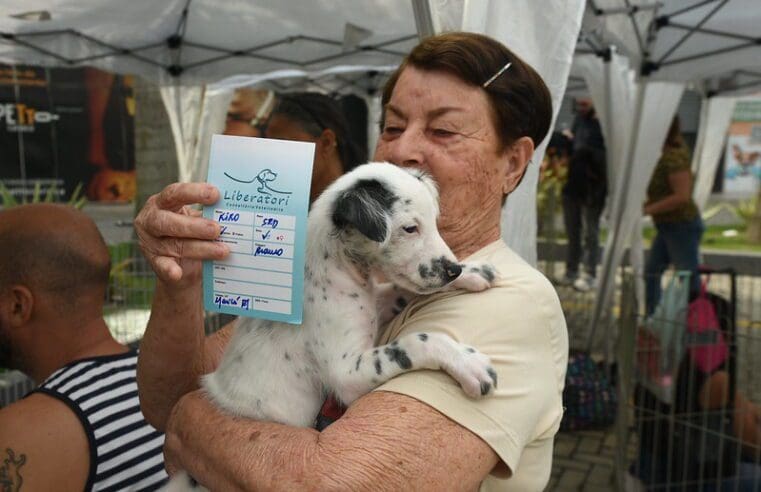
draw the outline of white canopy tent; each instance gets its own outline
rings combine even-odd
[[[485,33],[500,39],[536,68],[547,82],[558,108],[563,93],[583,10],[583,0],[539,2],[525,0],[507,3],[494,0],[325,0],[307,3],[298,1],[220,2],[209,0],[168,0],[163,2],[104,0],[28,0],[22,5],[0,2],[0,62],[63,66],[92,65],[112,72],[137,74],[162,86],[162,95],[172,124],[183,180],[204,179],[208,135],[220,129],[230,93],[235,87],[257,84],[284,90],[305,86],[331,91],[350,90],[372,95],[384,78],[418,40],[418,36],[455,28]],[[540,145],[525,180],[509,201],[503,222],[506,241],[530,261],[536,261],[536,182],[543,149]],[[377,101],[371,101],[369,112],[377,117],[379,110]]]
[[[515,0],[508,2],[497,0],[466,1],[462,27],[466,31],[481,32],[501,41],[536,69],[543,78],[553,97],[553,127],[567,83],[575,46],[574,41],[578,36],[585,4],[583,0],[554,1],[548,4],[529,0]],[[521,184],[508,198],[502,217],[502,231],[508,244],[530,263],[536,264],[536,244],[537,222],[536,195],[540,164],[549,138],[542,142],[535,142],[537,148]]]
[[[708,97],[717,93],[751,89],[761,83],[761,74],[753,71],[753,67],[761,67],[761,56],[757,29],[761,15],[754,0],[673,0],[665,3],[648,0],[590,0],[577,49],[577,73],[583,77],[600,114],[603,131],[609,144],[608,163],[612,193],[608,204],[610,233],[606,242],[590,341],[611,301],[616,269],[620,263],[626,247],[630,247],[632,263],[637,271],[642,271],[641,210],[647,184],[657,161],[670,122],[675,112],[682,92],[687,85],[701,91]],[[699,201],[714,175],[716,162],[729,121],[731,99],[720,98],[710,103],[704,100],[704,113],[694,165],[699,175],[696,190]],[[637,68],[629,72],[627,65]]]
[[[28,0],[21,6],[14,2],[0,3],[0,62],[64,66],[91,65],[114,72],[138,74],[162,86],[162,93],[173,127],[184,180],[203,179],[206,156],[205,137],[219,130],[230,89],[254,83],[283,90],[306,85],[328,91],[349,90],[372,95],[387,74],[417,41],[417,35],[455,28],[485,33],[500,39],[538,69],[549,85],[558,111],[580,23],[583,32],[576,50],[578,56],[597,55],[610,60],[592,96],[600,108],[605,106],[604,129],[611,145],[611,209],[614,231],[606,248],[598,310],[605,304],[612,276],[635,223],[646,180],[657,156],[667,125],[684,84],[691,84],[708,94],[733,88],[751,89],[761,78],[752,68],[761,66],[756,29],[760,17],[755,0],[589,0],[583,21],[584,0],[516,1],[507,3],[494,0],[338,0],[314,2],[216,2],[212,0],[168,0],[164,2],[101,0]],[[503,224],[507,242],[530,261],[535,261],[535,194],[539,160],[544,149],[541,145],[523,182],[507,203]],[[639,90],[630,82],[625,61],[639,74]],[[585,78],[591,82],[594,62],[589,61]],[[652,106],[649,97],[663,98],[665,104]],[[370,101],[371,115],[380,112],[376,101]],[[642,116],[629,125],[631,114]],[[605,55],[615,45],[618,54]]]
[[[339,66],[318,71],[308,71],[293,69],[283,69],[263,74],[235,75],[210,84],[192,86],[175,84],[165,85],[160,88],[163,101],[168,113],[173,132],[178,160],[180,181],[203,181],[207,175],[209,150],[212,134],[223,132],[226,112],[235,90],[239,88],[256,86],[280,89],[285,85],[290,88],[301,87],[323,90],[330,86],[335,90],[338,84],[343,84],[341,77],[345,75],[368,74],[366,82],[393,71],[397,65],[374,66]],[[370,118],[369,132],[377,132],[376,122],[380,120],[377,114]],[[374,92],[375,88],[371,85],[364,89],[365,94]],[[366,97],[369,105],[373,105],[373,97]]]
[[[160,86],[174,137],[181,181],[205,180],[211,134],[222,132],[226,110],[235,88],[254,85],[280,90],[307,88],[325,91],[354,91],[366,94],[376,89],[387,73],[397,66],[402,57],[418,40],[412,6],[408,0],[389,0],[354,2],[348,0],[325,2],[307,8],[300,2],[217,2],[210,0],[172,0],[163,2],[137,1],[133,2],[73,0],[31,0],[22,5],[0,4],[0,61],[49,66],[91,65],[108,71],[138,75]]]
[[[608,306],[612,297],[615,268],[621,261],[627,246],[630,246],[630,258],[636,270],[641,271],[643,263],[641,239],[641,205],[647,185],[660,153],[661,144],[653,142],[662,142],[680,99],[685,84],[659,81],[636,80],[635,73],[629,66],[629,60],[611,50],[602,57],[584,54],[577,57],[575,69],[584,79],[597,109],[606,144],[609,189],[608,212],[608,222],[611,229],[607,239],[598,289],[597,310]],[[595,324],[603,313],[596,311]],[[594,329],[588,342],[593,343]],[[615,115],[632,115],[623,118]]]
[[[703,211],[708,201],[725,138],[717,138],[726,134],[730,124],[736,101],[736,97],[728,96],[715,96],[702,101],[700,120],[692,163],[692,170],[696,177],[693,192],[693,198],[699,209]]]
[[[0,45],[0,61],[44,65],[91,65],[111,72],[136,74],[163,85],[196,85],[215,82],[232,75],[264,74],[284,69],[319,71],[340,65],[353,66],[393,65],[417,42],[412,4],[405,0],[350,1],[341,0],[304,3],[296,1],[238,2],[220,2],[212,0],[170,0],[159,2],[144,0],[125,2],[114,0],[26,0],[26,2],[0,2],[0,31],[5,41]]]

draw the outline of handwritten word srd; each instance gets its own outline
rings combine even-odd
[[[278,220],[273,217],[265,217],[262,222],[261,227],[267,227],[276,228],[279,222]]]

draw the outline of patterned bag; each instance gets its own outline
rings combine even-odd
[[[617,397],[615,389],[611,384],[603,368],[598,364],[585,352],[572,352],[569,356],[563,399],[565,410],[560,427],[561,431],[570,431],[606,427],[613,424],[616,417]]]

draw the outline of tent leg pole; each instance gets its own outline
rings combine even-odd
[[[433,35],[436,33],[432,14],[430,6],[429,0],[411,0],[413,9],[417,32],[420,40]]]
[[[603,311],[611,299],[610,288],[616,283],[611,281],[611,269],[615,276],[615,265],[613,251],[616,244],[623,239],[629,238],[626,232],[623,238],[621,224],[625,211],[629,193],[622,193],[631,178],[635,146],[638,139],[639,127],[643,108],[646,80],[641,79],[638,86],[634,117],[632,134],[627,146],[626,158],[623,163],[624,168],[621,170],[615,192],[616,207],[614,211],[616,214],[613,233],[606,246],[601,278],[598,288],[598,294],[596,298],[591,331],[587,343],[587,351],[591,351],[594,337],[601,320]]]

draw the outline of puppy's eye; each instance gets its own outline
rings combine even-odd
[[[418,232],[418,227],[415,225],[411,225],[413,226],[407,226],[403,227],[403,230],[408,233],[410,234]]]

